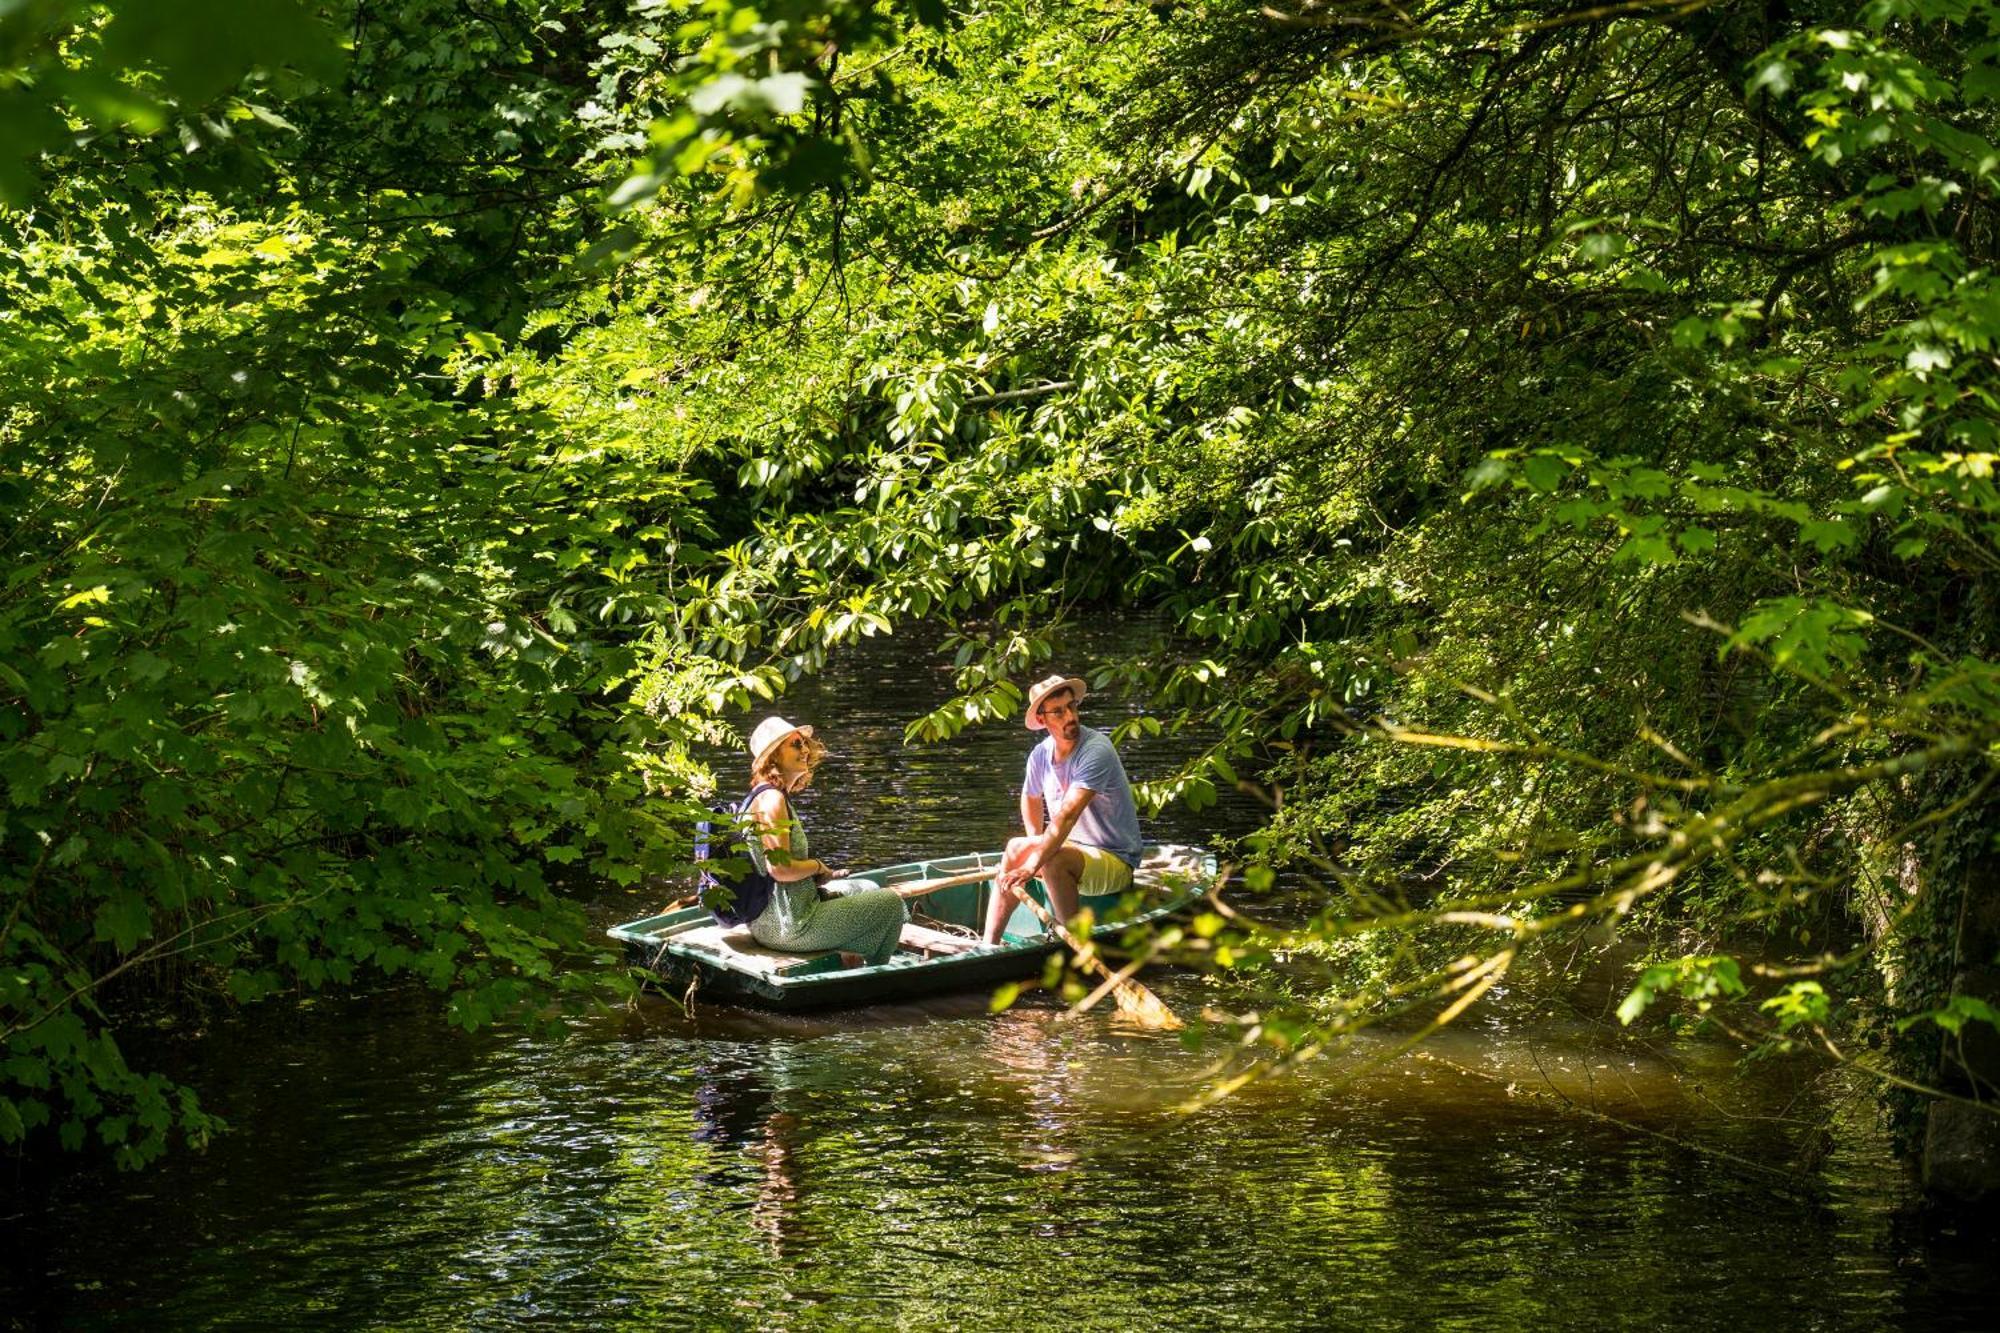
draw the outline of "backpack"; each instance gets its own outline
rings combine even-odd
[[[697,822],[693,858],[698,867],[698,899],[723,926],[741,926],[754,920],[769,905],[776,883],[767,873],[758,870],[748,851],[748,838],[756,834],[744,827],[744,814],[757,796],[774,784],[757,784],[739,804],[721,802],[712,807],[710,818]]]

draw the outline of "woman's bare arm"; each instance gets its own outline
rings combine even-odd
[[[815,858],[792,859],[790,853],[792,820],[788,803],[782,792],[774,788],[760,793],[752,805],[751,812],[761,838],[772,880],[783,883],[792,883],[829,873],[824,863]]]

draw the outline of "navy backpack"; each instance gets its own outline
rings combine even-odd
[[[739,804],[719,803],[712,809],[711,818],[697,822],[693,858],[698,864],[698,900],[724,926],[740,926],[752,921],[768,907],[776,883],[768,874],[757,869],[748,852],[747,839],[756,834],[744,827],[744,814],[757,796],[775,785],[764,783],[754,786]]]

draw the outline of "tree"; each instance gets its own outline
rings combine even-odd
[[[1150,794],[1199,806],[1226,784],[1270,794],[1271,822],[1237,852],[1252,885],[1304,865],[1326,890],[1309,926],[1273,934],[1217,912],[1160,941],[1253,986],[1273,949],[1325,960],[1327,990],[1241,1033],[1299,1054],[1400,1008],[1449,1017],[1553,940],[1594,922],[1686,939],[1637,973],[1628,1015],[1673,995],[1751,1039],[1851,1057],[1928,1102],[1984,1094],[1992,946],[1955,925],[1983,918],[1999,689],[1991,665],[1994,566],[1993,7],[1956,0],[1823,8],[1502,4],[1076,7],[793,4],[753,11],[719,0],[608,19],[557,4],[345,14],[355,51],[338,74],[282,42],[236,48],[201,81],[76,9],[38,8],[11,96],[100,128],[122,123],[82,89],[117,85],[190,129],[178,138],[21,136],[45,183],[12,176],[9,296],[41,322],[6,362],[26,569],[0,628],[26,655],[8,747],[10,892],[20,1041],[147,947],[244,925],[199,975],[311,983],[422,965],[472,1019],[545,1001],[578,925],[550,865],[633,879],[685,854],[675,810],[707,793],[698,745],[857,638],[929,618],[951,628],[961,697],[910,727],[918,742],[1009,715],[1080,606],[1162,607],[1189,637],[1188,653],[1105,668],[1209,748]],[[18,1045],[29,1092],[82,1057]],[[170,901],[131,889],[140,864],[191,884]]]

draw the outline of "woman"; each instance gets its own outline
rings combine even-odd
[[[908,912],[901,897],[866,880],[834,880],[826,885],[830,897],[822,898],[817,886],[834,874],[823,862],[811,857],[806,832],[791,811],[789,798],[811,784],[815,768],[827,753],[810,726],[795,726],[778,717],[769,717],[757,726],[750,741],[752,792],[750,810],[756,834],[748,840],[751,860],[776,883],[771,902],[750,924],[751,936],[764,947],[797,952],[836,950],[859,955],[867,966],[886,962],[894,953]]]

